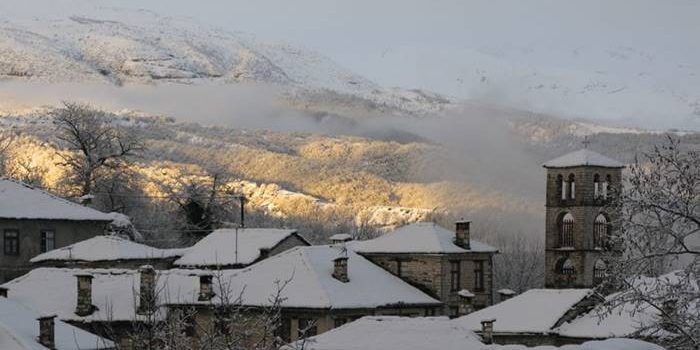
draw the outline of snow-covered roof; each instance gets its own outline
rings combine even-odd
[[[332,274],[334,269],[333,260],[343,253],[336,247],[326,245],[320,246],[296,247],[255,264],[234,274],[230,281],[233,295],[241,295],[245,305],[269,305],[269,295],[276,290],[277,283],[289,281],[282,294],[285,299],[281,305],[288,307],[323,308],[371,308],[399,304],[430,304],[437,305],[441,303],[361,256],[351,251],[347,251],[349,282],[344,283],[334,278]]]
[[[501,333],[548,333],[565,314],[576,304],[594,292],[589,289],[532,289],[510,299],[459,318],[455,320],[473,331],[481,330],[481,320],[495,319],[494,332]]]
[[[0,218],[13,219],[35,219],[58,220],[95,221],[110,221],[113,219],[107,214],[58,197],[42,190],[36,189],[25,184],[4,178],[0,178],[0,211]]]
[[[335,234],[329,237],[329,240],[334,242],[338,241],[339,242],[344,242],[353,240],[353,239],[352,235],[345,233],[341,233],[339,234]]]
[[[194,245],[179,259],[174,262],[175,266],[190,266],[194,267],[217,266],[246,265],[252,264],[260,258],[263,250],[271,249],[288,237],[297,234],[296,230],[284,229],[256,228],[244,228],[240,229],[219,229],[212,232]]]
[[[496,292],[499,294],[508,295],[513,295],[517,294],[516,292],[510,289],[505,288],[504,289],[500,289]]]
[[[389,349],[416,350],[437,349],[446,350],[480,349],[483,345],[474,333],[460,325],[452,322],[447,317],[420,317],[414,318],[391,316],[367,316],[307,340],[305,344],[307,349],[312,350],[385,350]]]
[[[354,242],[349,245],[354,251],[361,253],[455,253],[478,252],[497,252],[496,248],[474,240],[470,240],[470,249],[468,250],[454,244],[455,233],[444,228],[432,222],[422,222],[407,225],[374,239],[363,241]]]
[[[547,168],[562,168],[582,166],[593,166],[613,168],[621,168],[625,166],[623,163],[610,158],[586,148],[576,151],[567,154],[544,163],[543,166]]]
[[[39,328],[37,319],[40,314],[14,301],[0,297],[0,349],[5,350],[49,350],[38,342]],[[85,350],[108,349],[113,348],[114,344],[110,341],[56,319],[54,333],[55,350]]]
[[[97,321],[128,321],[139,319],[135,312],[140,288],[140,276],[138,270],[128,269],[83,269],[61,268],[36,268],[24,275],[4,284],[3,287],[8,288],[8,297],[44,314],[56,314],[60,319],[86,322]],[[172,269],[156,271],[158,305],[175,304],[198,304],[199,280],[199,275],[211,273],[209,271]],[[91,314],[84,317],[75,314],[77,299],[77,288],[76,277],[79,273],[92,275],[92,300],[97,309]],[[227,273],[222,273],[222,278],[226,280]],[[219,302],[218,298],[212,302]]]
[[[608,339],[601,341],[591,341],[580,344],[557,347],[551,346],[539,346],[531,347],[516,344],[504,345],[493,344],[489,345],[483,344],[477,336],[465,326],[457,322],[443,317],[420,317],[412,318],[392,316],[368,316],[303,341],[304,348],[310,350],[385,350],[389,349],[416,350],[436,349],[445,350],[631,350],[664,350],[658,345],[633,339]],[[297,344],[291,344],[283,350],[292,350],[298,348]]]
[[[32,258],[30,262],[34,263],[57,260],[60,261],[87,261],[91,262],[98,261],[129,260],[141,260],[171,258],[183,255],[186,249],[159,249],[135,242],[118,236],[110,235],[100,235],[73,244],[68,246],[52,250]]]

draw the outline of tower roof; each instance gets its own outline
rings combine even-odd
[[[626,165],[620,162],[588,149],[582,149],[567,154],[549,161],[542,165],[546,168],[562,168],[582,166],[594,166],[612,168],[622,168]]]

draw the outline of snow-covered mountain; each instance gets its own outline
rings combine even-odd
[[[317,99],[319,95],[330,94],[335,98],[355,98],[386,109],[419,114],[438,111],[450,102],[437,95],[424,92],[385,88],[336,64],[329,59],[312,51],[282,43],[263,42],[248,34],[234,33],[204,25],[192,20],[163,17],[149,11],[109,8],[81,3],[83,5],[71,11],[32,14],[28,17],[0,11],[0,80],[60,83],[71,82],[96,82],[116,85],[177,83],[182,84],[214,83],[221,84],[269,84],[282,88],[288,98]]]

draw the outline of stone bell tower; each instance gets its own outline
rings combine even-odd
[[[621,175],[624,164],[585,148],[547,162],[543,165],[547,171],[546,204],[545,273],[545,288],[591,288],[599,283],[606,270],[606,264],[601,258],[603,250],[607,247],[607,238],[613,228],[611,224],[617,218],[618,213],[606,211],[604,207],[614,193],[618,193],[621,188]]]

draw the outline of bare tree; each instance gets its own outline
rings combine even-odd
[[[544,256],[542,253],[544,246],[542,240],[530,238],[522,234],[511,236],[499,235],[492,244],[494,244],[499,248],[499,252],[494,259],[494,276],[496,288],[508,288],[520,293],[532,288],[541,288],[544,282]]]
[[[616,250],[608,254],[609,265],[607,282],[600,288],[607,289],[614,288],[620,291],[608,298],[608,313],[616,312],[621,305],[634,306],[634,312],[653,310],[661,316],[653,323],[644,325],[639,331],[646,335],[658,337],[672,349],[700,349],[700,290],[698,286],[700,275],[700,152],[685,149],[679,141],[669,136],[667,143],[656,147],[631,166],[624,187],[611,205],[622,214],[619,222],[615,223],[616,233],[611,239]]]
[[[0,176],[6,176],[6,163],[8,155],[8,151],[13,144],[14,139],[14,135],[12,133],[5,131],[0,131]]]
[[[77,187],[80,196],[88,195],[92,192],[96,179],[103,170],[117,171],[126,165],[129,157],[135,156],[138,151],[142,149],[142,144],[133,134],[114,124],[107,114],[88,105],[68,102],[64,102],[64,106],[52,112],[57,130],[57,138],[60,144],[70,152],[58,153],[62,160],[61,165],[68,167],[72,172],[72,184]]]

